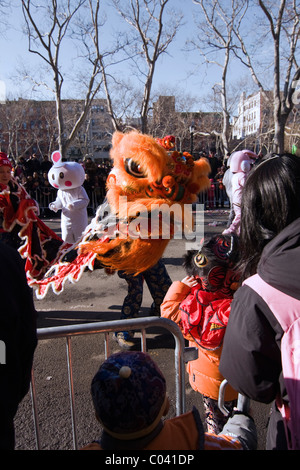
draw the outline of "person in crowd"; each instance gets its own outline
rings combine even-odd
[[[48,174],[47,172],[43,172],[42,175],[41,180],[42,186],[46,183],[44,182],[48,182],[49,184]]]
[[[184,257],[184,265],[187,276],[181,281],[175,281],[168,291],[161,306],[161,316],[172,320],[178,324],[182,331],[184,338],[190,341],[190,347],[197,347],[198,353],[198,359],[188,362],[187,367],[191,387],[202,395],[206,418],[207,432],[220,433],[227,419],[218,408],[218,401],[220,385],[224,378],[219,371],[219,364],[222,347],[222,342],[230,311],[231,302],[237,286],[238,277],[233,269],[238,257],[237,240],[221,235],[215,235],[205,240],[199,250],[189,250]],[[236,403],[237,393],[229,386],[226,391],[226,408],[231,411]]]
[[[24,176],[26,176],[25,164],[25,160],[24,157],[20,157],[18,160],[16,167],[14,169],[14,177],[21,183],[23,179]]]
[[[93,185],[95,182],[95,181],[97,174],[97,164],[93,161],[91,157],[86,157],[84,161],[84,169],[85,173],[89,175],[89,178]]]
[[[41,164],[39,156],[35,153],[33,153],[32,157],[32,161],[31,165],[32,173],[33,175],[36,171],[39,174],[41,171]]]
[[[19,233],[24,216],[21,212],[22,210],[21,206],[28,209],[25,210],[34,211],[37,215],[39,211],[37,203],[32,199],[30,197],[25,188],[16,181],[12,175],[12,164],[5,152],[0,152],[0,240],[17,249],[21,246],[22,242]]]
[[[108,168],[103,164],[99,165],[98,164],[97,171],[98,188],[99,194],[99,203],[102,202],[105,196],[106,190],[106,180],[109,173],[109,168]]]
[[[43,217],[49,217],[53,216],[53,214],[49,208],[49,204],[55,200],[56,196],[56,191],[51,185],[48,178],[48,173],[44,172],[43,175],[40,188],[40,196],[41,200],[40,207]]]
[[[216,186],[214,183],[214,179],[210,178],[210,187],[207,189],[206,194],[206,201],[205,208],[208,209],[212,209],[214,208],[215,200],[215,190]]]
[[[169,404],[165,378],[158,366],[147,353],[128,351],[111,355],[100,367],[93,379],[91,385],[91,393],[96,416],[103,428],[100,439],[85,446],[80,450],[212,450],[256,450],[257,442],[256,426],[252,418],[240,412],[229,419],[226,426],[219,435],[204,433],[199,413],[196,408],[189,412],[169,419],[164,419],[168,412]]]
[[[32,166],[32,156],[31,154],[26,156],[24,164],[26,177],[28,176],[32,176],[33,171]]]
[[[26,173],[26,176],[32,176],[35,171],[40,172],[41,168],[41,165],[39,159],[36,154],[30,154],[27,159],[26,159],[24,164]]]
[[[211,148],[208,156],[208,160],[211,168],[211,172],[208,177],[214,180],[217,173],[222,164],[216,155],[216,150],[215,148]]]
[[[23,186],[29,194],[32,190],[33,192],[33,176],[28,174],[22,183]]]
[[[41,176],[39,172],[35,171],[34,170],[32,177],[32,190],[34,191],[38,191],[40,189],[41,185]]]
[[[218,208],[220,204],[221,209],[222,208],[224,207],[224,203],[226,195],[226,192],[224,188],[223,179],[226,170],[226,166],[222,165],[215,177],[215,179],[216,185],[215,183],[216,191],[216,207]]]
[[[94,198],[94,194],[96,189],[96,179],[92,179],[89,173],[85,173],[85,178],[82,186],[85,190],[89,199],[91,205]],[[91,207],[87,209],[89,215],[93,215],[93,208]]]
[[[299,273],[300,249],[300,160],[297,156],[285,153],[280,155],[273,154],[262,160],[260,164],[254,167],[247,179],[243,191],[241,205],[241,225],[239,241],[240,251],[239,273],[241,283],[253,275],[257,273],[263,281],[296,299],[300,298]],[[282,417],[275,402],[279,392],[282,398],[288,402],[285,383],[282,375],[281,342],[283,331],[268,305],[250,286],[241,285],[234,296],[228,325],[226,330],[220,365],[220,371],[234,388],[251,399],[267,404],[273,402],[268,428],[266,449],[287,449],[287,444]]]
[[[41,170],[42,174],[47,173],[47,175],[52,166],[52,162],[49,159],[48,155],[43,155],[43,157],[41,163]]]
[[[0,288],[1,298],[0,321],[0,444],[0,450],[15,450],[15,439],[14,418],[20,403],[28,392],[31,378],[31,370],[35,349],[37,345],[36,322],[37,313],[34,307],[32,294],[26,279],[23,262],[18,252],[0,241]]]
[[[170,277],[162,260],[160,259],[156,265],[144,272],[136,276],[127,274],[121,271],[118,271],[118,276],[127,282],[127,293],[122,306],[121,315],[120,320],[135,318],[138,317],[143,298],[144,281],[146,283],[152,297],[153,302],[148,315],[160,315],[160,306],[168,289],[172,282]],[[135,346],[135,344],[132,332],[126,331],[119,331],[114,334],[114,338],[123,349],[130,349]]]
[[[89,173],[85,173],[85,178],[83,184],[84,187],[90,199],[92,198],[92,193],[95,189],[95,185],[91,178]]]

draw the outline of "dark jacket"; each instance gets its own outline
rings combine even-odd
[[[258,294],[246,285],[239,288],[235,295],[231,305],[231,311],[225,335],[219,370],[229,382],[234,389],[256,401],[264,403],[271,403],[279,392],[287,399],[284,381],[282,375],[281,352],[280,348],[283,331],[267,304]],[[300,219],[297,219],[283,230],[279,235],[269,242],[263,251],[258,267],[257,272],[265,282],[296,299],[300,299],[299,267],[300,263]],[[273,403],[273,408],[269,424],[267,442],[267,449],[285,449],[286,445],[283,424],[278,411]]]
[[[36,311],[34,307],[32,292],[28,286],[23,263],[19,254],[16,250],[0,241],[0,296],[1,300],[0,309],[0,338],[2,350],[0,369],[0,450],[14,449],[14,433],[13,420],[19,404],[29,389],[34,351],[37,345],[36,322]]]

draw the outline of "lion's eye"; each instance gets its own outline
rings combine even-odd
[[[139,164],[132,159],[130,158],[128,159],[126,159],[124,163],[125,165],[125,169],[127,173],[138,178],[143,178],[147,176],[143,173],[143,172]]]

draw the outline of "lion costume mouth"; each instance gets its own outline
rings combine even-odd
[[[114,132],[110,156],[113,162],[113,168],[107,179],[106,203],[98,208],[95,217],[85,231],[79,243],[69,249],[75,256],[70,258],[68,253],[64,252],[61,257],[60,262],[53,266],[44,279],[38,281],[30,280],[30,285],[36,288],[38,297],[43,298],[51,284],[55,293],[61,293],[66,278],[72,282],[78,281],[86,266],[92,270],[99,264],[111,272],[120,270],[132,275],[137,275],[155,265],[162,256],[167,245],[174,234],[176,223],[182,224],[184,206],[195,202],[198,194],[208,188],[210,184],[209,177],[210,167],[207,159],[201,159],[195,162],[190,154],[181,154],[173,149],[169,152],[151,136],[132,131],[126,134]],[[163,223],[164,213],[153,223],[155,213],[164,210],[170,214],[167,235]],[[135,227],[131,234],[131,227]]]

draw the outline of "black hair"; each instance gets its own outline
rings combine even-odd
[[[241,204],[241,214],[240,237],[239,243],[240,247],[240,256],[239,269],[241,277],[241,281],[255,273],[262,252],[267,243],[277,235],[288,225],[300,216],[300,158],[295,155],[287,153],[281,155],[271,154],[267,156],[252,170],[247,179],[243,188]]]
[[[206,276],[213,266],[222,266],[226,268],[232,267],[236,264],[238,257],[238,241],[235,236],[223,235],[215,235],[205,240],[200,250],[190,250],[183,256],[183,266],[185,269],[187,275],[198,277]],[[203,256],[203,262],[199,263],[199,258]]]

